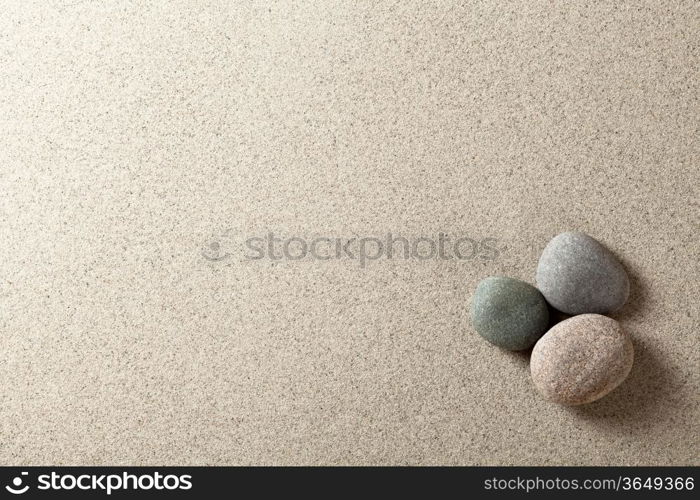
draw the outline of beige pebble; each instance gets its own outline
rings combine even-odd
[[[573,405],[589,403],[605,396],[623,382],[631,370],[634,354],[630,337],[615,320],[598,314],[583,314],[566,320],[554,326],[536,343],[532,353],[530,363],[532,379],[537,389],[546,399],[560,404]]]

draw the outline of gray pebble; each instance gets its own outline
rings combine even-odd
[[[531,347],[544,333],[548,327],[549,312],[543,296],[536,288],[529,284],[515,279],[504,277],[490,277],[481,281],[477,287],[471,305],[471,318],[474,329],[484,338],[493,344],[508,350],[522,350]]]
[[[555,308],[568,314],[598,313],[605,314],[613,312],[621,308],[627,300],[629,293],[629,278],[623,267],[613,254],[596,240],[586,234],[578,232],[567,232],[558,235],[547,244],[539,261],[536,276],[537,286],[549,303]]]
[[[575,405],[592,402],[606,395],[624,381],[632,367],[634,355],[631,339],[618,322],[605,316],[594,314],[585,314],[570,318],[554,326],[536,343],[531,356],[530,365],[533,382],[538,390],[546,399],[560,404]]]

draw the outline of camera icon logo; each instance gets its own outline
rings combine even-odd
[[[17,495],[25,493],[29,489],[29,485],[22,486],[23,480],[22,476],[27,476],[29,472],[21,472],[21,476],[18,476],[12,479],[12,486],[9,485],[5,486],[6,490],[11,493]]]

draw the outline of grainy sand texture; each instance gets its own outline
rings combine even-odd
[[[311,1],[248,2],[44,1],[4,1],[0,18],[0,464],[181,465],[220,464],[698,464],[700,288],[698,28],[700,5],[697,1]],[[543,401],[530,380],[527,354],[502,352],[481,339],[469,324],[469,301],[478,281],[493,274],[534,282],[539,255],[550,238],[563,231],[585,231],[612,250],[631,275],[630,301],[614,316],[632,336],[637,359],[623,385],[597,403],[569,409]],[[288,256],[303,256],[303,245],[315,238],[437,238],[441,231],[451,239],[472,238],[486,251],[471,258],[376,258],[365,262],[335,253],[335,241],[321,240],[323,258],[271,258],[261,237],[302,238],[287,244]]]

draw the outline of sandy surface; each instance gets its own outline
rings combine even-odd
[[[0,464],[698,464],[700,285],[698,29],[700,2],[602,2],[323,2],[3,2],[0,32]],[[506,275],[533,282],[538,256],[551,237],[564,230],[584,230],[620,256],[632,277],[631,301],[616,317],[633,336],[637,360],[628,381],[602,401],[574,410],[542,401],[529,379],[527,355],[508,354],[491,347],[470,329],[467,304],[478,281],[487,275]],[[357,259],[250,259],[243,241],[272,232],[283,237],[435,236],[441,231],[456,237],[497,240],[498,257],[465,259],[376,259],[361,266]]]

